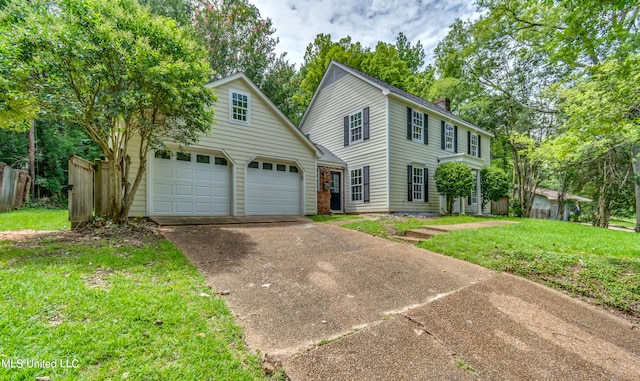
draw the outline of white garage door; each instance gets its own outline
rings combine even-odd
[[[301,179],[299,170],[296,166],[271,162],[259,162],[255,161],[250,163],[247,169],[247,179],[246,183],[247,203],[246,215],[301,215]]]
[[[150,197],[151,197],[151,206],[150,215],[155,216],[230,216],[230,168],[226,159],[212,155],[187,152],[183,154],[174,152],[169,155],[163,152],[156,152],[152,166]]]

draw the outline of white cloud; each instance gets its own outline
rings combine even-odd
[[[262,16],[271,18],[280,42],[277,48],[278,53],[286,52],[290,63],[296,63],[298,68],[303,62],[306,46],[314,41],[316,35],[320,33],[331,34],[333,41],[348,36],[368,47],[374,47],[378,41],[394,43],[399,32],[403,32],[414,45],[419,40],[424,46],[428,62],[432,60],[432,53],[437,44],[447,33],[450,25],[458,18],[465,19],[477,17],[475,5],[469,0],[293,0],[250,0],[260,11]]]

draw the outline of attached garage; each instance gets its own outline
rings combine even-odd
[[[192,152],[173,152],[157,151],[151,161],[150,214],[158,216],[225,216],[230,215],[230,197],[231,181],[230,171],[227,159],[216,155]]]
[[[244,73],[239,73],[213,82],[208,86],[216,92],[215,119],[210,131],[199,136],[196,142],[179,149],[179,142],[170,140],[164,141],[164,145],[170,150],[169,155],[162,152],[150,152],[146,159],[146,176],[140,183],[129,216],[166,216],[185,217],[307,215],[316,213],[317,207],[316,175],[318,150],[311,142],[266,96]],[[130,140],[129,153],[138,152],[140,142],[137,136]],[[141,164],[136,154],[131,154],[131,166],[132,172]]]
[[[247,173],[246,188],[247,192],[246,201],[246,215],[301,215],[301,177],[297,166],[283,163],[264,161],[253,161],[248,164]]]

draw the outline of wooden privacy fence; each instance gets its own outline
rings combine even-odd
[[[20,207],[22,203],[28,201],[31,179],[25,171],[17,170],[10,167],[4,163],[0,163],[0,212],[16,209]]]
[[[80,227],[90,221],[93,213],[94,201],[94,176],[93,163],[72,154],[69,158],[68,168],[69,177],[68,184],[69,198],[68,202],[69,214],[69,218],[72,228]]]
[[[504,197],[497,201],[491,201],[491,213],[495,215],[508,215],[509,211],[509,199],[508,197]]]

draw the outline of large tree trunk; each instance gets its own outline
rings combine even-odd
[[[636,221],[635,232],[640,233],[640,141],[633,143],[632,150],[632,165],[634,177],[635,197],[636,217]]]

